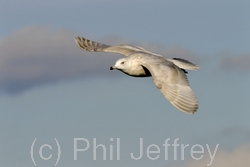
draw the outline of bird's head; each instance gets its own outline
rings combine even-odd
[[[122,58],[118,60],[117,60],[114,66],[112,66],[111,65],[110,70],[118,69],[116,70],[126,71],[127,68],[128,70],[129,65],[127,59],[128,58]]]

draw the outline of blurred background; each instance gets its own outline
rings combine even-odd
[[[32,142],[37,138],[33,149],[33,155],[37,166],[49,167],[55,165],[58,153],[55,137],[60,144],[61,148],[61,158],[56,166],[63,167],[97,166],[110,167],[152,167],[206,167],[211,161],[207,146],[208,144],[213,154],[217,143],[219,145],[211,167],[250,167],[250,106],[249,102],[250,68],[250,1],[245,0],[213,0],[207,1],[191,0],[187,1],[165,0],[70,0],[45,0],[41,1],[27,0],[0,0],[0,6],[0,166],[9,166],[30,167],[34,166],[30,154]],[[74,36],[83,36],[92,40],[112,45],[125,44],[132,44],[140,46],[169,58],[178,57],[186,59],[200,66],[200,71],[189,71],[188,76],[192,88],[196,94],[199,102],[199,111],[192,116],[179,111],[166,100],[155,86],[151,78],[135,78],[127,76],[119,71],[109,71],[109,67],[115,63],[122,55],[110,53],[92,53],[83,51],[78,48],[74,41]],[[179,138],[178,144],[190,144],[185,150],[185,157],[182,161],[181,147],[178,147],[177,158],[174,158],[174,149],[170,145],[167,160],[165,158],[163,143],[169,138],[169,144],[173,144],[175,139]],[[79,153],[74,161],[74,138],[83,138],[89,141],[89,150]],[[150,160],[146,154],[147,147],[152,144],[158,145],[160,149],[160,154],[152,154],[152,157],[160,156],[157,160]],[[106,146],[107,160],[103,160],[103,153],[101,148],[97,148],[97,160],[93,160],[93,141],[94,137],[97,144],[102,144]],[[195,158],[203,156],[200,160],[193,159],[190,153],[191,147],[197,144],[204,147],[204,153],[195,154]],[[131,159],[130,152],[139,157],[139,138],[143,138],[143,157],[138,161]],[[116,160],[117,138],[120,138],[120,160]],[[114,149],[114,159],[110,160],[110,144]],[[85,148],[87,143],[82,141],[78,143],[78,148]],[[40,149],[44,158],[52,157],[48,160],[43,160],[39,153]],[[41,149],[44,144],[50,145],[51,149],[47,146]],[[154,152],[157,147],[151,147]],[[196,151],[201,151],[198,146]]]

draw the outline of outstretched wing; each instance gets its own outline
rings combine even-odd
[[[152,53],[148,51],[141,47],[129,45],[122,45],[112,46],[100,43],[93,41],[90,40],[82,37],[76,37],[75,40],[76,43],[81,49],[92,52],[112,52],[121,54],[125,56],[128,56],[136,52],[143,52]]]
[[[182,111],[186,113],[193,113],[197,111],[198,107],[198,102],[196,97],[189,85],[189,83],[185,73],[178,67],[171,62],[164,60],[159,61],[159,58],[156,63],[155,60],[149,61],[145,61],[142,65],[147,68],[150,72],[153,78],[154,82],[156,86],[161,92],[167,100],[177,108]]]

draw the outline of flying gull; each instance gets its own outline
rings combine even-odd
[[[93,52],[112,52],[121,54],[125,56],[125,58],[118,59],[114,65],[110,67],[110,71],[111,70],[117,69],[130,76],[137,77],[147,77],[152,76],[154,82],[156,86],[161,92],[167,100],[179,110],[189,114],[196,112],[198,108],[198,102],[196,97],[194,93],[190,87],[186,74],[186,70],[197,70],[200,68],[198,66],[186,60],[179,58],[166,58],[161,55],[153,53],[141,47],[130,45],[120,45],[112,46],[92,41],[82,37],[76,37],[75,40],[76,44],[83,50]]]

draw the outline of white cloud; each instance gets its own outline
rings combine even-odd
[[[216,154],[213,162],[210,167],[249,167],[250,165],[250,143],[248,144],[246,144],[234,149],[235,150],[229,150],[223,149],[219,147],[219,148]],[[211,160],[209,154],[208,154],[204,156],[204,158],[198,161],[193,160],[186,165],[182,166],[183,167],[207,167]],[[214,151],[213,149],[212,152]]]
[[[84,52],[77,48],[74,41],[75,36],[71,31],[61,30],[52,33],[47,27],[27,27],[5,38],[1,42],[1,51],[0,60],[1,64],[0,69],[0,89],[8,91],[19,91],[37,85],[72,78],[79,77],[85,75],[89,72],[93,72],[104,67],[105,65],[107,70],[115,60],[115,56],[112,60],[110,56],[106,56],[105,59],[103,57],[97,56],[93,53]],[[108,66],[108,60],[110,64]]]
[[[250,65],[249,67],[250,61],[250,54],[246,54],[244,55],[236,55],[224,57],[221,62],[221,68],[226,70],[233,71],[249,71],[250,69]]]

